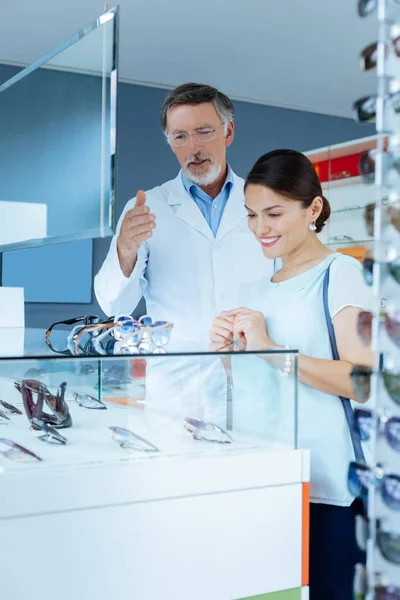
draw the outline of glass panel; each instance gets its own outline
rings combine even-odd
[[[113,233],[115,186],[114,166],[115,160],[117,10],[113,9],[51,53],[30,67],[25,69],[0,87],[0,161],[3,167],[0,182],[0,251],[84,238],[104,237]]]
[[[47,469],[61,469],[70,465],[130,461],[169,456],[248,452],[296,448],[297,364],[297,353],[289,351],[258,353],[144,355],[134,357],[66,358],[0,360],[0,437],[4,444],[19,444],[7,455],[8,447],[0,447],[0,464],[6,474],[40,473]],[[18,450],[20,445],[42,459],[38,461]]]

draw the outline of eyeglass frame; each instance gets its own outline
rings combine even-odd
[[[190,137],[194,136],[198,142],[202,143],[207,142],[214,140],[217,136],[217,132],[222,126],[227,124],[227,121],[222,121],[220,125],[216,128],[208,127],[202,127],[198,128],[198,130],[191,133],[185,131],[179,132],[178,136],[179,135],[185,135],[186,139],[181,143],[175,144],[171,138],[172,134],[165,134],[169,144],[173,147],[180,147],[186,145]],[[199,139],[198,134],[202,130],[208,129],[212,136],[206,139]]]

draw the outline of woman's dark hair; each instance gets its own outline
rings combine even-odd
[[[245,188],[250,184],[261,185],[270,189],[290,199],[300,201],[304,208],[308,208],[316,196],[320,196],[323,201],[322,211],[315,224],[317,234],[322,230],[331,213],[330,203],[323,195],[320,181],[312,163],[304,154],[293,150],[285,149],[279,149],[267,153],[260,157],[252,168],[246,179]]]

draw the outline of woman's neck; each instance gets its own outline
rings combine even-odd
[[[306,270],[315,264],[317,264],[333,252],[323,244],[321,242],[315,234],[313,234],[308,236],[304,243],[296,248],[288,255],[281,258],[282,266],[280,273],[283,274],[289,273],[292,277]]]

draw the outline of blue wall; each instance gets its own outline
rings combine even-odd
[[[148,189],[174,177],[179,167],[162,134],[159,117],[161,103],[168,91],[160,89],[120,83],[118,91],[118,149],[117,172],[117,218],[128,199],[134,196],[138,188]],[[240,175],[244,177],[255,161],[261,154],[278,147],[286,147],[304,151],[373,134],[375,130],[373,126],[361,126],[352,120],[243,102],[235,102],[236,116],[236,136],[233,144],[228,151],[228,159],[233,169]],[[81,314],[102,314],[95,300],[90,304],[26,304],[26,326],[45,327],[53,321]],[[93,261],[93,273],[100,268],[109,247],[110,239],[94,240]],[[11,67],[0,66],[0,82],[12,76]]]

